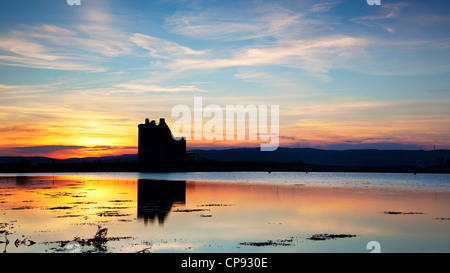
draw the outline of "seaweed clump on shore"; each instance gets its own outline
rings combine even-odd
[[[346,234],[315,234],[310,237],[306,239],[317,241],[332,239],[343,238],[350,238],[355,237],[358,235]]]
[[[284,239],[280,239],[275,241],[271,240],[264,241],[260,242],[242,242],[238,244],[242,245],[253,246],[259,247],[268,246],[291,246],[294,239],[294,237],[290,237],[292,238]]]
[[[106,228],[102,228],[99,225],[96,234],[92,238],[84,239],[77,237],[70,241],[59,241],[59,242],[63,248],[65,249],[61,251],[69,250],[69,252],[80,252],[82,251],[81,247],[86,246],[92,246],[99,251],[102,252],[106,251],[106,242],[111,241],[123,239],[128,239],[132,237],[107,237],[107,233],[108,229]]]
[[[406,212],[390,211],[384,211],[383,214],[396,215],[414,215],[425,214],[422,212]]]

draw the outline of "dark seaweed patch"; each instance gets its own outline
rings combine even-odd
[[[72,195],[73,198],[83,198],[87,196],[84,195]]]
[[[37,243],[33,241],[28,239],[29,238],[26,238],[22,240],[16,239],[14,243],[14,244],[16,247],[16,248],[22,245],[27,246],[31,246]]]
[[[117,241],[123,239],[128,239],[133,238],[129,236],[123,237],[107,237],[107,233],[108,229],[106,228],[102,228],[98,225],[98,229],[95,235],[91,238],[86,239],[78,237],[75,237],[73,240],[69,241],[60,241],[56,242],[59,243],[63,249],[55,249],[53,250],[60,251],[68,251],[64,247],[70,243],[75,242],[79,244],[81,246],[94,246],[97,250],[98,251],[103,252],[107,250],[106,245],[108,241]],[[46,242],[46,244],[51,243],[53,242]]]
[[[235,204],[216,204],[212,203],[214,204],[208,204],[198,205],[196,206],[203,207],[211,207],[215,206],[219,207],[226,206],[235,206]]]
[[[382,212],[383,214],[396,215],[408,215],[421,214],[425,214],[422,212],[406,212],[390,211],[386,211]]]
[[[23,206],[19,207],[11,208],[13,210],[18,210],[33,209],[37,207],[27,206]]]
[[[57,218],[70,218],[83,217],[83,215],[76,215],[69,214],[65,215],[61,215],[55,217]]]
[[[324,240],[342,238],[350,238],[355,237],[358,235],[346,234],[315,234],[310,237],[306,239],[318,241],[319,240]]]
[[[101,206],[93,208],[96,209],[100,209],[111,210],[126,209],[130,208],[131,207],[126,207],[110,206]]]
[[[100,212],[96,214],[97,216],[106,217],[118,217],[129,216],[132,214],[122,214],[117,211],[102,211],[104,212]]]
[[[58,206],[60,207],[55,207],[47,208],[50,210],[59,210],[72,209],[72,207],[66,206]]]
[[[289,238],[291,239],[283,239],[277,240],[275,241],[271,240],[260,242],[242,242],[238,244],[240,245],[244,245],[260,247],[267,246],[292,246],[293,238]]]
[[[209,211],[209,209],[176,209],[178,210],[173,210],[173,212],[192,212],[205,211]]]

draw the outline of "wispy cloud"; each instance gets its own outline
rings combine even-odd
[[[135,150],[138,148],[134,146],[118,146],[96,145],[91,146],[73,145],[36,145],[34,146],[25,146],[5,148],[0,148],[0,152],[5,152],[13,156],[46,156],[58,158],[76,157],[81,155],[96,156],[100,153],[103,155],[113,155],[118,154],[129,153],[129,150]]]
[[[143,84],[135,83],[129,82],[131,83],[125,83],[117,84],[112,88],[112,92],[131,92],[135,93],[152,92],[167,92],[171,93],[188,92],[208,92],[194,85],[185,85],[167,86],[152,84]]]
[[[401,8],[408,6],[408,4],[406,3],[383,3],[383,5],[381,5],[381,14],[377,15],[368,15],[360,17],[353,19],[355,21],[359,21],[359,22],[363,21],[378,20],[389,19],[396,18],[399,14],[401,10]]]
[[[447,9],[439,5],[422,3],[419,1],[404,1],[406,2],[383,3],[379,9],[373,9],[374,11],[369,14],[350,19],[350,21],[367,27],[372,30],[378,28],[382,29],[391,33],[401,33],[400,37],[424,37],[431,38],[428,35],[431,31],[436,32],[444,26],[450,24],[450,18]],[[435,6],[438,8],[433,8]]]
[[[138,33],[129,34],[111,26],[84,23],[75,25],[70,28],[64,28],[59,26],[46,24],[35,26],[27,26],[14,30],[8,35],[0,35],[0,64],[5,65],[60,70],[102,72],[109,70],[109,59],[136,54],[136,48],[142,48],[148,51],[148,56],[155,58],[171,60],[175,58],[183,58],[187,56],[198,56],[204,54],[206,50],[195,50],[171,41],[160,38]]]
[[[64,58],[62,56],[58,56],[50,53],[48,51],[45,47],[40,44],[33,42],[28,41],[24,39],[16,37],[8,37],[2,36],[0,39],[0,49],[11,53],[19,56],[37,59],[52,61]]]
[[[351,21],[360,24],[370,27],[376,26],[381,28],[391,33],[395,33],[395,29],[393,25],[394,19],[398,19],[403,8],[408,6],[410,4],[404,3],[384,3],[381,6],[380,13],[376,15],[367,15],[351,19]]]
[[[113,20],[106,12],[90,8],[82,10],[85,18],[68,25],[55,25],[46,23],[35,25],[27,25],[23,24],[10,27],[8,32],[0,34],[0,64],[5,65],[35,68],[74,71],[103,72],[109,69],[107,63],[108,58],[131,54],[135,45],[129,38],[128,34],[116,26]]]
[[[239,73],[235,74],[235,77],[246,81],[255,81],[264,80],[272,77],[267,73],[263,72],[250,73],[252,72],[245,72],[243,73]]]
[[[281,41],[273,46],[267,46],[246,48],[239,51],[230,58],[214,59],[216,58],[193,58],[177,59],[172,63],[166,64],[167,68],[179,70],[204,69],[216,69],[229,67],[252,66],[283,66],[297,68],[312,72],[321,73],[327,73],[331,68],[342,65],[347,59],[358,57],[353,54],[356,50],[361,50],[369,43],[366,39],[347,36],[334,36],[312,39]]]
[[[166,59],[170,57],[183,57],[191,55],[201,55],[205,53],[205,51],[199,50],[194,50],[188,47],[180,45],[174,42],[155,37],[150,36],[138,33],[134,33],[136,34],[131,35],[130,40],[139,46],[149,51],[149,55],[155,58],[159,58]]]
[[[0,37],[0,65],[6,65],[27,67],[38,68],[60,70],[89,71],[104,71],[106,69],[97,64],[88,63],[72,55],[60,53],[54,49],[35,41],[29,41],[26,33],[16,33],[8,36],[2,35]]]
[[[329,12],[337,3],[338,5],[340,1],[336,1],[338,0],[331,2],[316,3],[310,8],[308,10],[309,13],[316,13]]]
[[[75,48],[88,52],[97,53],[107,57],[115,57],[132,53],[133,44],[129,41],[127,33],[123,32],[119,29],[106,25],[100,25],[84,24],[82,25],[77,25],[76,28],[78,35],[61,37],[59,36],[55,42],[68,47]]]
[[[101,63],[92,61],[97,57],[93,57],[87,58],[88,54],[82,51],[74,52],[77,48],[77,43],[70,44],[72,39],[68,39],[68,37],[61,37],[55,32],[50,37],[47,32],[45,41],[41,41],[43,37],[42,33],[37,33],[32,30],[26,31],[15,31],[9,35],[2,35],[0,38],[0,64],[5,65],[18,66],[36,68],[60,70],[85,71],[98,72],[107,70]],[[58,47],[63,43],[59,42],[56,44],[52,42],[56,41],[65,41],[67,47]],[[49,28],[51,26],[47,26],[44,30]],[[41,39],[36,39],[38,37]]]
[[[40,146],[35,146],[17,147],[13,147],[12,149],[19,153],[26,154],[48,154],[56,152],[63,150],[69,150],[80,149],[84,148],[83,146],[65,145],[38,145]]]
[[[225,14],[221,10],[213,9],[199,11],[185,12],[178,12],[166,19],[168,27],[174,32],[185,36],[209,40],[216,40],[214,39],[234,41],[273,37],[291,36],[311,24],[311,19],[304,18],[303,14],[282,7],[278,5],[266,5],[268,4],[245,10],[236,10],[233,15]]]

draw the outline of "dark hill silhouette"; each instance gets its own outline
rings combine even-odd
[[[259,148],[231,148],[233,149],[214,150],[198,149],[190,150],[189,153],[194,153],[196,161],[239,162],[280,162],[287,163],[300,161],[304,163],[313,164],[323,166],[416,166],[421,167],[445,164],[450,157],[450,150],[434,150],[430,151],[418,150],[345,150],[341,151],[333,150],[326,150],[307,148],[279,148],[275,151],[271,152],[261,152]],[[13,164],[22,158],[24,158],[34,163],[41,164],[90,163],[99,161],[104,163],[117,162],[136,162],[138,159],[136,154],[126,154],[118,156],[93,157],[61,159],[54,159],[46,157],[0,157],[0,164]],[[443,161],[439,162],[442,157]]]
[[[307,148],[279,148],[275,151],[271,152],[261,152],[259,148],[235,148],[237,149],[217,150],[191,150],[195,155],[196,161],[203,161],[208,160],[212,161],[233,162],[246,162],[250,161],[263,162],[300,162],[324,166],[416,166],[420,167],[437,165],[440,164],[439,158],[450,159],[450,150],[435,150],[431,151],[417,150],[377,150],[373,149],[363,150],[345,150],[341,151],[333,150],[326,150]]]
[[[450,172],[450,150],[434,150],[430,151],[418,150],[347,150],[343,151],[306,148],[279,148],[275,151],[269,152],[263,152],[258,148],[234,148],[218,150],[195,149],[187,151],[190,159],[186,162],[147,163],[139,162],[137,154],[132,154],[117,156],[59,159],[55,159],[43,157],[0,157],[0,172],[45,172],[62,171],[66,172],[83,171],[101,172],[128,171],[150,172],[231,171],[339,171],[402,172]]]

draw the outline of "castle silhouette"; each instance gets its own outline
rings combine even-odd
[[[157,126],[155,120],[150,121],[147,117],[144,124],[138,124],[139,131],[138,140],[138,156],[140,162],[182,162],[186,160],[186,141],[184,137],[179,140],[175,140],[164,118],[160,118],[160,122]]]

